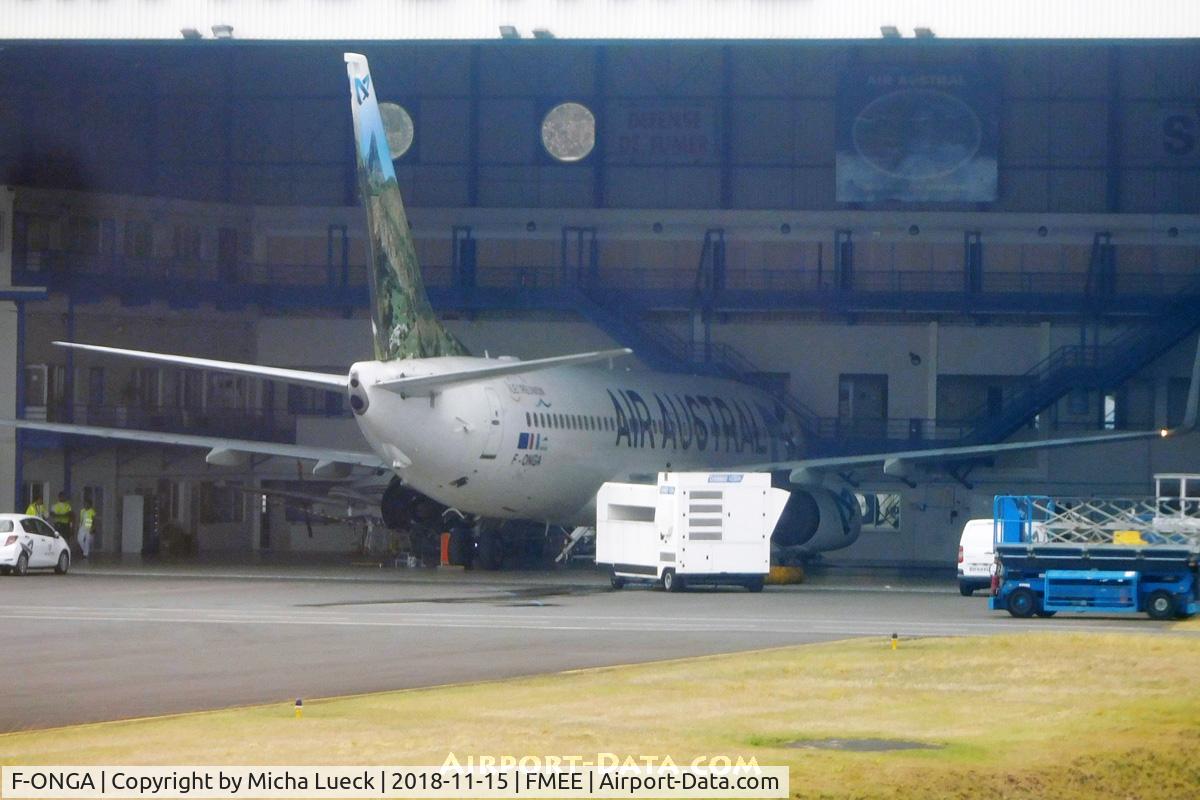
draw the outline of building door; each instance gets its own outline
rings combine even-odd
[[[218,233],[218,268],[220,281],[226,284],[236,284],[238,279],[238,233],[236,229],[221,227]]]
[[[839,428],[843,432],[859,436],[885,436],[886,432],[888,396],[887,387],[887,375],[855,374],[842,374],[839,380]]]
[[[484,387],[489,409],[488,427],[486,433],[484,446],[480,458],[485,459],[495,459],[502,439],[502,422],[500,400],[494,389],[490,387]]]
[[[47,418],[48,388],[48,366],[44,364],[35,364],[24,367],[24,396],[23,400],[24,412],[26,418],[35,420],[39,419],[43,420]]]

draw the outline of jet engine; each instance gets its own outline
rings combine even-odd
[[[399,477],[394,476],[385,490],[380,503],[381,518],[389,529],[408,532],[412,540],[413,548],[425,561],[436,565],[439,548],[438,536],[442,529],[442,516],[448,507],[429,498],[404,484]]]
[[[788,483],[786,474],[773,479],[773,484],[790,492],[788,501],[772,535],[772,549],[782,556],[781,561],[810,556],[848,546],[857,539],[862,527],[862,512],[856,497],[846,489],[836,492],[822,487],[798,486]]]

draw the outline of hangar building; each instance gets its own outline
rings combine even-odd
[[[1200,45],[1161,30],[1062,42],[1033,30],[998,39],[948,26],[889,25],[885,10],[855,28],[778,40],[759,30],[718,40],[702,33],[663,39],[611,31],[585,38],[556,16],[534,37],[536,3],[512,3],[518,23],[461,30],[449,4],[410,36],[363,43],[384,99],[397,104],[396,164],[434,306],[472,351],[532,358],[616,346],[633,347],[639,368],[722,371],[769,383],[803,419],[808,452],[835,454],[1170,426],[1181,422],[1200,315]],[[356,192],[341,52],[363,32],[255,34],[257,2],[228,31],[175,19],[124,35],[70,34],[110,40],[46,43],[33,22],[18,18],[0,54],[0,358],[0,415],[354,447],[361,441],[342,396],[205,371],[163,368],[60,349],[57,339],[327,371],[370,357],[363,223]],[[203,452],[0,430],[0,506],[22,508],[33,493],[93,499],[100,511],[100,552],[120,553],[128,498],[140,496],[149,535],[165,555],[352,553],[360,534],[343,523],[263,500],[246,489],[323,490],[329,484],[278,460],[227,467],[206,464]],[[855,565],[950,565],[964,520],[989,515],[993,493],[1148,493],[1152,472],[1195,471],[1200,449],[1191,438],[1015,455],[901,481],[868,471],[839,477],[860,499],[867,523],[857,543],[826,560]],[[744,4],[761,24],[761,3]]]

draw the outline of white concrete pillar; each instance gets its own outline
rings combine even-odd
[[[0,301],[0,417],[15,418],[17,409],[18,321],[17,303]],[[16,507],[16,436],[14,428],[0,427],[0,512],[25,511]],[[14,189],[3,185],[0,189],[0,287],[12,287]]]

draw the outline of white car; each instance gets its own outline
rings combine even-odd
[[[71,555],[67,541],[48,523],[40,518],[21,514],[0,514],[0,572],[7,574],[14,572],[18,575],[25,575],[29,569],[52,568],[58,574],[65,574],[70,567]]]

